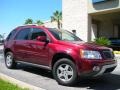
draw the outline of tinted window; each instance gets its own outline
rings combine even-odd
[[[45,32],[43,30],[35,28],[33,28],[32,35],[31,36],[31,40],[37,40],[35,39],[39,36],[46,36]]]
[[[10,33],[6,39],[7,40],[11,40],[14,35],[15,35],[16,31],[17,30],[14,30],[11,32]]]
[[[56,39],[61,40],[61,37],[58,31],[57,30],[49,29],[49,30]]]
[[[28,40],[30,31],[30,28],[26,28],[21,30],[20,31],[16,37],[16,40]]]

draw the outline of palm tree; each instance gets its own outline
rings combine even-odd
[[[36,24],[40,25],[44,24],[41,20],[37,20],[36,23]]]
[[[62,24],[61,22],[62,18],[62,12],[56,11],[53,13],[53,16],[51,16],[51,22],[56,21],[57,22],[57,26],[59,30],[60,29]]]
[[[24,24],[33,24],[33,20],[31,18],[27,18],[29,19],[26,19]]]

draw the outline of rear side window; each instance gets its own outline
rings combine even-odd
[[[27,28],[20,30],[20,33],[19,31],[15,39],[18,40],[28,40],[29,38],[30,28]]]
[[[14,35],[15,37],[16,31],[17,30],[13,30],[13,32],[12,30],[6,39],[7,40],[11,40],[13,37]]]
[[[43,30],[35,28],[33,28],[32,35],[31,36],[31,40],[37,40],[35,39],[39,36],[46,36],[45,32]]]

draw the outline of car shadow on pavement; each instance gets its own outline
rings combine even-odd
[[[52,72],[41,68],[27,65],[23,64],[18,64],[17,67],[17,69],[21,69],[27,72],[36,74],[41,76],[46,77],[53,79]]]
[[[120,75],[114,74],[107,74],[98,78],[88,79],[83,80],[79,80],[77,84],[71,87],[80,88],[84,88],[96,90],[115,90],[120,89]],[[39,75],[45,77],[52,79],[53,79],[52,72],[47,70],[35,67],[29,66],[26,67],[26,65],[18,65],[18,69],[21,69],[27,72],[28,72]]]
[[[120,75],[112,74],[107,74],[103,76],[101,76],[100,78],[92,79],[88,79],[83,81],[77,82],[79,83],[76,85],[74,86],[78,88],[87,87],[87,89],[100,90],[115,90],[120,89]]]

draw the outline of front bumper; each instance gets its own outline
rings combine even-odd
[[[115,60],[100,60],[102,61],[94,60],[85,60],[80,64],[78,65],[81,66],[79,65],[83,66],[79,68],[79,72],[80,70],[79,75],[79,76],[88,77],[96,77],[104,74],[105,73],[109,73],[113,71],[116,67],[117,65],[117,61]]]
[[[99,76],[105,73],[110,73],[111,72],[116,68],[117,64],[118,63],[113,63],[115,64],[106,65],[102,66],[100,70],[93,76],[96,76],[94,77]]]

